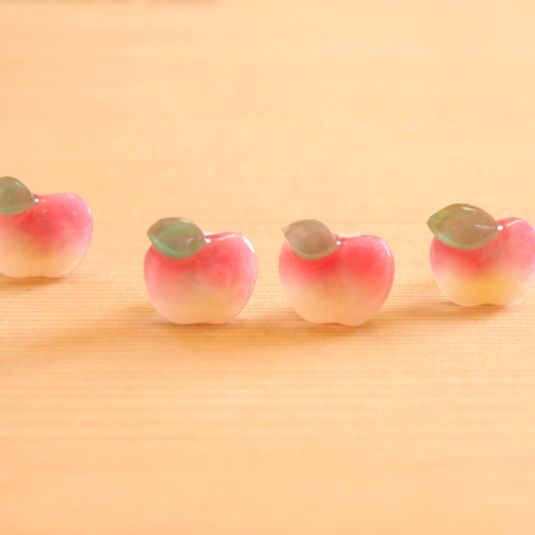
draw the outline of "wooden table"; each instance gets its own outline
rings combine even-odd
[[[0,2],[0,173],[19,177],[39,192],[74,191],[84,196],[95,211],[96,231],[90,253],[72,277],[56,282],[0,280],[0,533],[7,535],[158,534],[209,535],[526,534],[535,532],[535,292],[511,310],[461,309],[444,301],[431,276],[427,256],[431,236],[424,223],[431,213],[451,202],[472,202],[499,216],[509,213],[535,219],[535,8],[533,3],[472,0],[462,3],[424,1],[190,1]],[[261,268],[255,294],[237,322],[223,327],[179,327],[163,322],[146,299],[141,263],[149,242],[144,231],[158,218],[172,215],[189,216],[206,230],[242,230],[256,246]],[[362,329],[307,325],[289,308],[279,287],[277,265],[282,225],[305,216],[319,218],[336,230],[373,233],[386,237],[395,252],[397,271],[393,292],[379,315]]]

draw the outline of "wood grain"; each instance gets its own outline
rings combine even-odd
[[[218,0],[170,2],[0,2],[0,174],[16,175],[41,193],[71,190],[83,195],[94,209],[97,230],[89,256],[71,278],[57,282],[0,280],[0,533],[8,535],[163,534],[203,535],[504,534],[535,532],[535,293],[511,310],[463,310],[447,303],[439,294],[428,269],[426,216],[450,202],[469,201],[499,216],[509,213],[535,219],[535,36],[533,3],[471,0],[464,2],[273,1]],[[161,321],[146,298],[142,274],[147,228],[157,218],[171,215],[189,216],[207,230],[239,230],[249,235],[259,255],[260,273],[255,294],[238,321],[228,326],[179,328]],[[282,225],[300,217],[316,217],[338,230],[375,233],[389,240],[398,266],[392,294],[377,319],[361,329],[310,326],[299,320],[286,303],[278,283],[277,260]]]

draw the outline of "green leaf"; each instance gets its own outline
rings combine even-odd
[[[429,227],[438,240],[444,244],[453,248],[467,250],[473,250],[479,248],[488,243],[494,238],[499,231],[498,224],[492,216],[480,208],[466,204],[452,204],[436,213],[429,219],[427,223]]]
[[[283,228],[283,232],[290,245],[296,254],[305,259],[310,260],[315,260],[327,256],[336,250],[338,246],[338,242],[336,238],[326,225],[316,220],[308,219],[294,222]]]
[[[165,218],[158,221],[148,229],[148,236],[155,248],[163,254],[172,258],[185,258],[192,255],[205,245],[206,241],[204,234],[199,227],[187,219],[181,218]]]
[[[9,215],[15,215],[26,211],[33,207],[37,200],[28,188],[21,182],[17,179],[9,176],[0,177],[0,214]]]

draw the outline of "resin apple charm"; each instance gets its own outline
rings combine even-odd
[[[158,221],[147,231],[152,244],[145,257],[145,279],[149,295],[155,307],[160,314],[173,323],[182,324],[207,323],[214,324],[226,323],[238,315],[245,306],[251,295],[256,282],[257,266],[257,259],[252,245],[242,234],[231,232],[204,234],[199,227],[187,219],[179,218],[166,218]]]
[[[46,277],[55,278],[65,276],[78,265],[89,247],[93,231],[93,220],[91,211],[83,199],[76,195],[67,193],[48,195],[35,195],[20,181],[11,177],[0,177],[0,275],[17,278],[30,277]]]
[[[513,217],[496,221],[492,216],[479,208],[466,204],[453,204],[439,211],[429,219],[428,225],[435,236],[431,244],[430,255],[431,266],[437,283],[445,295],[453,302],[465,306],[472,306],[484,304],[507,305],[520,301],[535,279],[535,230],[531,224],[522,219]]]
[[[290,303],[301,317],[312,323],[337,323],[350,326],[355,326],[363,324],[376,314],[386,299],[391,289],[394,276],[394,261],[392,253],[387,243],[379,237],[371,236],[355,236],[335,235],[321,222],[314,220],[302,220],[292,223],[283,229],[287,241],[282,246],[279,262],[279,271],[282,287]]]

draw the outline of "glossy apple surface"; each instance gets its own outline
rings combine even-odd
[[[250,243],[242,234],[230,232],[205,234],[203,243],[196,251],[181,258],[174,258],[164,253],[154,245],[147,252],[144,265],[146,285],[152,302],[159,313],[171,322],[179,324],[192,324],[199,323],[220,324],[228,322],[237,316],[245,306],[249,299],[255,286],[257,271],[257,257]]]
[[[430,252],[431,265],[437,283],[445,295],[453,302],[465,306],[474,306],[483,304],[508,305],[520,301],[535,279],[535,230],[531,224],[521,218],[507,218],[496,222],[497,231],[488,242],[476,248],[468,250],[448,246],[435,237],[432,242]]]
[[[17,278],[30,277],[63,277],[78,266],[90,245],[93,231],[93,220],[91,210],[82,198],[73,194],[33,195],[31,205],[19,213],[0,213],[0,275]]]
[[[290,304],[301,317],[312,323],[337,323],[350,326],[357,326],[365,323],[376,314],[383,304],[391,289],[394,276],[394,259],[388,244],[380,238],[373,236],[351,236],[335,235],[336,248],[325,256],[318,258],[306,258],[297,253],[289,242],[284,243],[281,250],[279,262],[279,269],[281,284]]]

